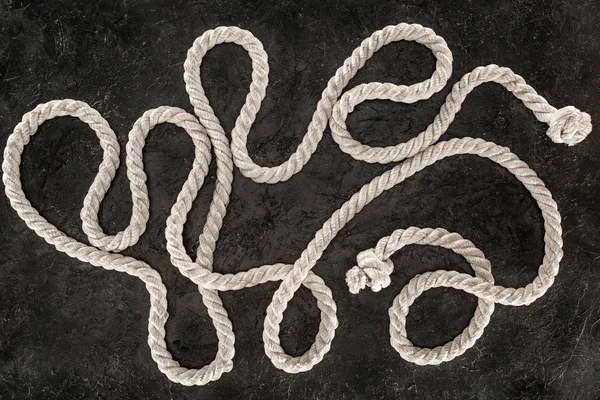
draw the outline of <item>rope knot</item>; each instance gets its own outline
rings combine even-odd
[[[566,106],[556,111],[552,116],[549,122],[549,127],[546,134],[556,143],[563,143],[572,146],[584,140],[592,132],[591,116],[587,113],[583,112],[572,106]]]
[[[393,270],[393,262],[389,259],[383,260],[377,256],[374,249],[368,249],[361,252],[357,255],[357,265],[352,268],[347,272],[346,279],[350,292],[355,294],[366,287],[370,287],[372,291],[377,292],[389,286],[391,282],[390,275]]]

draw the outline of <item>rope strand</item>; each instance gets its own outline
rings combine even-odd
[[[235,338],[231,322],[219,296],[219,291],[238,290],[272,281],[282,281],[266,311],[263,334],[265,352],[276,367],[290,373],[307,371],[320,362],[329,350],[338,324],[336,306],[331,292],[322,279],[311,270],[338,232],[359,212],[381,194],[441,159],[462,154],[473,154],[486,158],[506,168],[528,189],[540,208],[544,222],[545,254],[537,276],[530,284],[520,288],[506,288],[495,285],[489,261],[471,242],[441,228],[401,228],[379,241],[376,248],[359,252],[356,265],[347,272],[347,283],[352,294],[369,287],[375,292],[389,286],[394,266],[390,258],[393,253],[410,244],[441,246],[462,255],[472,266],[475,275],[440,270],[415,276],[395,299],[389,312],[391,343],[404,359],[419,364],[439,364],[463,354],[483,333],[496,304],[526,305],[541,297],[553,283],[563,254],[560,215],[549,191],[533,171],[506,148],[493,143],[469,137],[436,143],[453,121],[467,95],[478,85],[488,82],[498,82],[524,103],[539,120],[549,125],[547,134],[554,142],[573,145],[583,140],[592,130],[590,116],[571,106],[556,110],[510,69],[492,65],[476,68],[454,85],[439,113],[425,130],[405,143],[384,147],[367,146],[353,139],[344,122],[356,106],[365,100],[380,99],[411,103],[427,99],[444,87],[452,73],[452,55],[444,39],[420,25],[404,23],[375,32],[360,45],[335,73],[324,90],[302,142],[288,160],[275,167],[262,167],[253,162],[247,151],[248,135],[266,93],[269,67],[262,43],[249,32],[235,27],[220,27],[206,32],[195,41],[184,64],[184,81],[196,116],[178,108],[165,106],[146,111],[130,131],[126,148],[126,165],[133,205],[129,226],[114,235],[106,235],[99,223],[98,212],[119,166],[119,147],[116,136],[105,119],[86,103],[70,99],[50,101],[25,114],[8,139],[2,165],[5,190],[12,206],[31,229],[61,252],[93,265],[126,273],[143,280],[150,296],[148,345],[159,369],[172,381],[185,385],[203,385],[232,370]],[[274,183],[287,180],[300,171],[315,151],[328,124],[340,149],[354,158],[371,163],[402,162],[366,184],[336,211],[323,225],[294,264],[265,265],[235,274],[223,274],[213,271],[214,252],[231,194],[234,164],[247,177],[257,182]],[[196,284],[217,333],[218,349],[214,361],[199,369],[187,369],[174,360],[165,343],[165,324],[168,319],[166,289],[157,271],[142,261],[117,253],[135,244],[146,229],[150,207],[143,161],[143,150],[148,132],[160,123],[171,123],[183,128],[192,139],[196,151],[193,165],[167,220],[165,232],[171,262],[185,276]],[[81,212],[82,226],[90,244],[82,243],[68,236],[46,220],[29,202],[21,186],[20,170],[22,153],[39,126],[46,121],[61,116],[73,116],[88,124],[96,134],[103,150],[102,162],[84,200]],[[406,336],[406,318],[410,305],[425,291],[436,287],[451,287],[478,296],[478,306],[467,328],[449,343],[432,349],[417,348]],[[209,50],[221,43],[236,43],[247,51],[252,61],[252,82],[229,141],[204,91],[200,77],[201,62]],[[430,79],[409,86],[373,82],[357,86],[341,95],[347,84],[375,53],[387,44],[401,40],[414,41],[430,49],[436,59],[436,68]],[[316,297],[321,316],[319,329],[312,347],[299,357],[286,354],[279,342],[280,325],[287,305],[302,284]],[[189,257],[183,245],[183,225],[208,172],[212,154],[216,157],[216,185],[195,258]]]

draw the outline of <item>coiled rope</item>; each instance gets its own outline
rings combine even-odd
[[[119,147],[116,136],[106,120],[86,103],[70,99],[50,101],[25,114],[8,139],[2,165],[5,190],[12,206],[29,227],[58,250],[84,262],[137,277],[144,282],[150,295],[149,328],[148,341],[152,356],[161,371],[172,381],[187,385],[204,385],[232,369],[235,337],[231,322],[219,296],[219,291],[238,290],[271,281],[282,281],[266,311],[263,335],[265,351],[276,367],[290,373],[307,371],[320,362],[329,349],[337,326],[336,306],[329,288],[311,269],[340,230],[372,200],[438,160],[460,154],[473,154],[490,159],[507,169],[528,189],[540,208],[544,222],[545,254],[537,276],[530,284],[520,288],[505,288],[494,284],[490,263],[471,242],[441,228],[415,228],[401,229],[380,240],[376,247],[359,253],[356,266],[347,272],[347,282],[352,293],[369,286],[374,292],[388,286],[393,268],[390,256],[404,246],[411,244],[441,246],[462,255],[472,265],[475,275],[440,270],[415,276],[395,299],[389,313],[391,343],[404,359],[419,364],[436,364],[453,359],[471,347],[482,334],[496,303],[511,305],[527,305],[543,295],[555,280],[562,254],[560,215],[550,193],[533,171],[506,148],[480,139],[464,138],[435,143],[452,122],[467,94],[485,81],[499,83],[521,100],[539,120],[549,125],[547,134],[554,142],[573,145],[584,139],[592,130],[590,116],[571,106],[556,110],[510,69],[492,65],[477,68],[456,83],[439,113],[425,131],[405,143],[387,147],[371,147],[353,140],[344,122],[356,105],[366,100],[379,99],[410,103],[429,98],[445,86],[452,72],[452,55],[445,41],[430,29],[419,25],[403,23],[376,31],[358,47],[328,82],[301,143],[287,161],[275,167],[262,167],[253,162],[246,148],[248,134],[265,96],[268,83],[268,61],[262,45],[250,32],[234,27],[220,27],[206,32],[195,41],[184,64],[186,88],[196,116],[174,107],[161,107],[147,111],[133,125],[126,148],[126,164],[133,204],[130,225],[115,235],[106,235],[98,221],[99,208],[119,166]],[[357,159],[372,163],[402,162],[365,185],[338,209],[323,225],[294,264],[265,265],[235,274],[222,274],[213,271],[213,254],[229,201],[235,164],[245,176],[257,182],[274,183],[287,180],[302,169],[316,149],[328,124],[335,140],[343,151]],[[136,243],[145,230],[149,215],[149,203],[142,151],[149,131],[160,123],[171,123],[183,128],[192,138],[195,148],[193,165],[167,220],[166,232],[167,248],[174,266],[197,285],[217,333],[218,349],[214,361],[199,369],[186,369],[173,359],[165,344],[165,324],[168,317],[165,287],[158,272],[142,261],[117,253]],[[59,116],[73,116],[88,124],[96,134],[103,150],[102,162],[84,200],[81,212],[82,226],[90,244],[80,242],[68,236],[46,220],[30,203],[23,191],[20,178],[21,154],[40,125]],[[407,338],[405,323],[409,307],[419,295],[428,289],[443,286],[462,290],[478,297],[478,306],[468,327],[450,343],[431,349],[416,348]],[[231,134],[231,145],[205,94],[200,77],[200,68],[204,55],[220,43],[236,43],[247,51],[252,61],[252,80],[248,94]],[[387,44],[401,40],[414,41],[429,48],[437,60],[435,71],[430,79],[408,86],[374,82],[356,86],[342,95],[345,86],[373,54]],[[287,305],[302,284],[316,297],[322,317],[314,343],[306,353],[295,357],[285,353],[279,341],[280,325]],[[188,256],[183,245],[182,232],[187,216],[208,172],[212,148],[216,159],[216,187],[194,260]]]

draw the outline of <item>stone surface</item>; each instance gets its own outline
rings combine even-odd
[[[397,228],[412,226],[445,227],[473,241],[490,257],[498,284],[522,286],[532,280],[543,255],[541,216],[533,200],[513,176],[493,163],[470,155],[443,160],[378,198],[340,233],[314,269],[332,289],[339,309],[340,325],[330,353],[310,372],[291,376],[275,368],[264,354],[261,336],[265,310],[277,284],[222,294],[237,335],[234,371],[204,387],[185,387],[168,382],[153,362],[146,342],[148,297],[140,280],[83,264],[57,252],[29,230],[10,207],[5,196],[0,197],[0,399],[45,398],[254,399],[455,398],[543,398],[590,399],[599,397],[600,336],[598,211],[600,140],[595,131],[585,142],[572,148],[554,144],[544,135],[545,129],[519,101],[494,84],[475,89],[444,139],[474,135],[509,147],[538,173],[553,194],[563,217],[565,255],[555,284],[544,297],[528,307],[498,307],[482,339],[462,357],[439,366],[420,367],[404,361],[389,345],[387,308],[404,285],[417,273],[442,268],[470,271],[465,261],[448,250],[411,246],[392,257],[396,266],[389,289],[350,295],[343,279],[357,254]],[[270,58],[270,87],[249,139],[250,153],[259,164],[273,165],[285,160],[300,142],[325,84],[361,40],[385,25],[413,21],[430,27],[446,39],[455,57],[453,83],[476,66],[494,63],[514,69],[555,106],[575,105],[600,122],[599,3],[593,0],[497,1],[385,1],[248,2],[239,0],[37,1],[0,0],[0,133],[2,145],[23,114],[39,103],[58,98],[75,98],[88,102],[106,117],[124,145],[130,125],[147,109],[166,104],[190,109],[182,78],[186,50],[203,31],[221,25],[236,25],[250,30],[263,42]],[[317,152],[304,170],[286,183],[258,185],[236,173],[232,198],[216,254],[216,270],[223,272],[240,271],[266,263],[294,261],[329,215],[362,185],[389,167],[356,162],[339,150],[327,132]],[[170,265],[163,232],[166,216],[193,160],[191,141],[180,129],[162,125],[151,132],[145,152],[151,202],[151,223],[138,245],[124,253],[144,259],[159,270],[169,291],[168,347],[183,365],[200,367],[214,358],[217,340],[196,288]],[[88,127],[73,119],[62,118],[44,124],[23,156],[23,186],[33,205],[68,234],[86,240],[80,228],[79,208],[102,155],[96,139]],[[372,101],[359,106],[347,122],[352,133],[361,140],[375,145],[394,144],[416,135],[432,121],[449,88],[430,99],[411,105]],[[409,337],[420,346],[445,344],[467,325],[477,302],[472,296],[449,289],[434,289],[418,299],[408,318]],[[202,73],[208,95],[227,131],[232,128],[249,85],[250,63],[242,49],[227,44],[209,52]],[[417,44],[397,43],[379,52],[350,84],[376,80],[411,84],[426,78],[433,72],[433,55]],[[299,355],[310,347],[319,324],[315,300],[302,289],[291,303],[281,327],[285,350]],[[125,173],[121,170],[102,209],[101,223],[110,233],[124,228],[131,205]],[[186,229],[186,246],[195,248],[213,186],[204,187]]]

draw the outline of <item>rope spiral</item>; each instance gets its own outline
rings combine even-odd
[[[419,364],[436,364],[453,359],[469,349],[483,333],[496,304],[526,305],[541,297],[553,283],[562,257],[561,221],[557,206],[544,184],[529,167],[506,148],[483,140],[469,137],[436,143],[453,121],[468,93],[482,83],[497,82],[520,99],[536,118],[549,126],[547,134],[553,142],[573,145],[583,140],[592,130],[590,115],[570,106],[557,110],[510,69],[492,65],[476,68],[454,85],[439,113],[425,130],[405,143],[386,147],[371,147],[356,141],[348,132],[345,121],[356,106],[365,100],[380,99],[411,103],[429,98],[445,86],[452,73],[452,55],[445,41],[430,29],[419,25],[401,23],[375,32],[360,45],[335,73],[324,90],[302,142],[288,160],[275,167],[259,166],[253,162],[247,150],[248,135],[265,96],[268,83],[268,59],[260,41],[249,32],[236,27],[220,27],[206,32],[194,41],[184,64],[184,80],[195,115],[178,108],[165,106],[146,111],[132,126],[126,147],[126,164],[133,205],[129,226],[114,235],[106,234],[98,222],[99,209],[119,166],[119,143],[107,121],[94,109],[83,102],[69,99],[46,102],[25,114],[8,139],[2,165],[5,190],[12,206],[29,227],[59,251],[84,262],[137,277],[143,281],[150,296],[148,345],[159,369],[172,381],[185,385],[203,385],[232,370],[235,338],[231,323],[218,291],[238,290],[271,281],[282,281],[266,311],[263,334],[265,352],[275,366],[291,374],[306,371],[320,362],[330,348],[338,322],[332,293],[321,278],[311,270],[335,236],[354,216],[381,194],[439,160],[456,155],[473,154],[490,159],[508,170],[528,189],[540,208],[544,223],[545,254],[536,279],[522,288],[508,288],[495,285],[489,261],[471,242],[441,228],[416,228],[400,229],[380,240],[376,247],[359,253],[356,266],[347,271],[347,283],[352,294],[369,287],[376,292],[388,286],[394,266],[389,257],[404,246],[414,244],[444,247],[462,255],[471,265],[475,275],[440,270],[415,276],[402,290],[389,310],[391,343],[404,359]],[[293,265],[281,264],[265,265],[232,275],[213,272],[214,252],[230,198],[234,165],[247,177],[257,182],[272,184],[287,180],[300,171],[315,151],[328,125],[341,150],[357,159],[372,163],[401,162],[364,186],[330,216]],[[184,368],[174,359],[165,344],[165,324],[168,319],[166,289],[158,272],[146,263],[118,253],[137,242],[146,229],[150,206],[143,163],[143,150],[148,132],[161,123],[174,124],[184,129],[193,141],[195,152],[193,165],[167,220],[165,233],[171,262],[185,276],[197,285],[218,337],[218,351],[213,361],[199,369]],[[88,124],[98,137],[103,155],[98,171],[85,197],[81,212],[82,226],[90,244],[71,238],[50,223],[31,205],[22,189],[20,174],[21,156],[31,138],[45,121],[62,116],[75,117]],[[453,287],[478,297],[478,306],[468,327],[448,344],[431,349],[417,348],[406,336],[406,316],[410,306],[424,291],[436,287]],[[207,51],[222,43],[236,43],[247,51],[252,61],[252,79],[246,100],[237,119],[229,140],[204,91],[200,77],[200,68]],[[414,41],[430,49],[436,59],[436,68],[430,79],[409,86],[374,82],[362,84],[342,93],[347,84],[374,54],[385,45],[402,40]],[[315,341],[307,352],[299,356],[287,355],[280,345],[279,333],[284,310],[302,284],[309,289],[317,301],[322,318]],[[216,183],[207,218],[194,259],[187,254],[183,244],[183,228],[192,205],[207,176],[213,153],[216,160]]]

